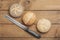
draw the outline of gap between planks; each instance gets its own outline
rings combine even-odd
[[[2,40],[2,39],[5,40],[59,40],[60,38],[39,38],[41,39],[33,38],[28,38],[22,37],[24,38],[0,38]]]
[[[26,11],[60,11],[60,10],[23,10]],[[7,10],[3,9],[5,10],[0,10],[1,11],[10,11],[8,10]]]

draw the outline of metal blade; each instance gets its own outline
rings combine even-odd
[[[11,17],[7,15],[4,17],[6,18],[13,23],[20,27],[21,29],[26,30],[29,28],[25,26],[17,21]]]

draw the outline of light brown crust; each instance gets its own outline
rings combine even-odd
[[[49,20],[45,19],[40,19],[37,24],[37,27],[38,31],[42,32],[45,33],[43,32],[48,32],[51,26],[51,22]]]
[[[16,3],[12,5],[11,4],[10,11],[10,15],[14,17],[18,17],[22,15],[20,14],[22,14],[24,9],[21,4]]]
[[[23,17],[23,22],[27,25],[31,25],[35,22],[36,18],[36,15],[33,13],[29,11],[29,12],[26,13]]]

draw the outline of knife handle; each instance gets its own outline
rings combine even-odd
[[[32,31],[28,29],[28,30],[25,31],[37,38],[41,38],[41,36],[33,31]]]

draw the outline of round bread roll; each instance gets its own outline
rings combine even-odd
[[[16,4],[13,4],[10,8],[10,15],[14,17],[18,17],[22,14],[24,9],[22,5],[20,4],[14,3]]]
[[[37,24],[37,27],[38,31],[43,32],[43,33],[48,32],[51,26],[51,22],[47,19],[40,19]]]
[[[23,16],[23,22],[27,25],[31,25],[35,22],[36,18],[36,15],[32,12],[28,11],[30,12],[28,12],[24,15]]]

